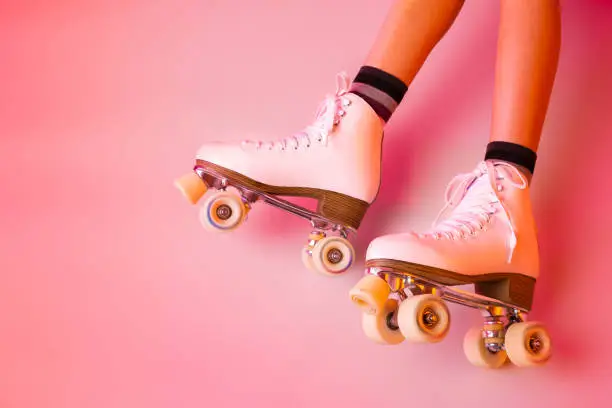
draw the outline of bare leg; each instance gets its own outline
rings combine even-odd
[[[555,77],[559,58],[561,35],[560,6],[558,0],[501,0],[501,18],[499,34],[491,136],[490,141],[503,141],[518,144],[533,150],[537,151]]]
[[[464,0],[398,0],[392,7],[381,29],[366,61],[366,65],[378,68],[395,76],[407,85],[411,83],[432,50],[449,29],[463,6]]]

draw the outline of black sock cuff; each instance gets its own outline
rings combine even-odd
[[[397,77],[373,66],[362,66],[356,76],[353,82],[368,84],[382,91],[387,94],[399,104],[407,91],[407,85]]]
[[[521,145],[509,142],[499,141],[489,142],[486,149],[485,160],[500,160],[510,162],[519,166],[526,168],[529,172],[533,174],[537,158],[537,154],[532,150]]]

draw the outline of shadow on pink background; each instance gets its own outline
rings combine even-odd
[[[562,56],[532,189],[540,234],[543,268],[531,318],[547,322],[555,340],[555,356],[545,368],[485,371],[469,366],[460,348],[464,333],[480,319],[476,312],[451,305],[453,325],[446,341],[435,345],[376,346],[362,335],[358,311],[349,303],[347,291],[360,278],[363,262],[339,279],[327,279],[304,270],[298,257],[309,227],[301,220],[269,208],[258,208],[243,228],[229,235],[212,235],[200,229],[195,212],[172,187],[172,179],[190,168],[195,151],[203,140],[283,137],[309,123],[320,99],[334,88],[334,73],[347,69],[352,76],[361,64],[391,1],[185,1],[80,2],[65,0],[50,5],[40,2],[0,4],[0,68],[3,80],[0,113],[0,194],[3,209],[0,227],[0,408],[216,407],[263,406],[311,407],[412,405],[417,406],[588,406],[609,404],[612,356],[608,351],[612,277],[609,258],[612,220],[608,207],[612,197],[609,156],[612,146],[612,1],[564,1]],[[378,235],[427,226],[442,204],[444,187],[454,174],[470,170],[482,158],[489,131],[498,10],[497,1],[471,0],[425,66],[389,126],[385,139],[383,184],[379,198],[366,217],[355,245],[362,255],[369,241]]]

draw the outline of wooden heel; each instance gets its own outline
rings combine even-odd
[[[364,201],[347,196],[343,194],[325,191],[319,199],[317,212],[324,217],[338,222],[357,230],[369,207],[369,203]]]
[[[536,279],[523,275],[512,275],[508,274],[503,278],[499,280],[475,283],[475,293],[492,298],[521,307],[527,310],[531,310]]]

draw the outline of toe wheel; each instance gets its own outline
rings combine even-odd
[[[317,242],[312,251],[312,263],[316,271],[329,276],[335,276],[344,272],[349,269],[352,264],[355,257],[355,252],[351,243],[343,237],[332,236],[323,238]]]
[[[307,269],[312,271],[316,271],[312,256],[312,251],[318,242],[325,237],[324,233],[319,231],[315,231],[310,234],[308,238],[309,238],[309,243],[302,248],[301,257],[302,261],[304,265]]]
[[[485,340],[482,335],[482,327],[474,327],[467,332],[464,338],[463,345],[463,349],[466,357],[471,364],[478,367],[489,368],[498,368],[504,365],[507,360],[507,352],[500,347],[487,347]]]
[[[362,309],[363,313],[373,315],[380,314],[384,310],[391,291],[387,281],[376,275],[366,275],[350,290],[349,295],[353,303],[357,306]]]
[[[240,197],[234,194],[225,191],[214,194],[207,198],[200,210],[200,220],[203,226],[208,230],[225,231],[229,231],[238,227],[244,220],[247,213],[247,209]]]
[[[505,347],[508,357],[512,363],[520,367],[525,367],[542,365],[547,362],[551,355],[552,347],[550,334],[542,324],[535,322],[521,322],[512,324],[507,330],[505,336]]]
[[[362,328],[366,336],[370,339],[380,344],[394,345],[403,342],[405,338],[401,332],[394,317],[397,316],[398,306],[398,301],[394,299],[387,299],[382,309],[376,314],[363,313],[362,318]]]
[[[308,270],[315,271],[315,267],[313,261],[313,259],[311,253],[311,246],[307,245],[303,247],[301,254],[301,258],[304,265]]]
[[[207,192],[207,187],[203,180],[194,172],[185,174],[185,175],[174,181],[175,186],[179,189],[188,202],[192,204],[196,204],[203,196]]]
[[[450,325],[450,313],[444,301],[437,296],[429,294],[409,297],[400,304],[398,312],[398,325],[402,333],[408,341],[422,343],[433,343],[441,341],[447,335]]]

